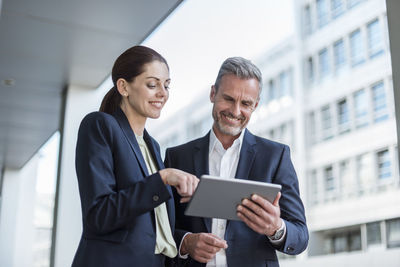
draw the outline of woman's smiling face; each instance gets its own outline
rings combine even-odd
[[[122,95],[124,99],[123,104],[129,113],[133,115],[137,119],[141,120],[149,118],[153,118],[154,119],[159,117],[162,109],[169,97],[169,86],[170,82],[169,71],[167,65],[159,61],[154,61],[144,65],[144,72],[134,78],[132,82],[124,82],[124,87],[125,89]]]

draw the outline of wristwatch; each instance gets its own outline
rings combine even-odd
[[[271,240],[275,240],[273,241],[281,239],[285,232],[285,224],[283,220],[282,219],[282,223],[281,227],[272,235],[267,237]]]

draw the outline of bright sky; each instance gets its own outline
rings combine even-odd
[[[294,29],[293,8],[292,0],[186,0],[165,21],[144,43],[161,53],[168,61],[170,68],[172,81],[171,86],[170,97],[162,113],[161,119],[165,119],[184,106],[205,90],[208,92],[215,79],[220,66],[227,57],[240,56],[253,60],[270,48],[277,45],[284,38],[292,34]]]
[[[172,79],[170,97],[162,113],[160,120],[168,118],[184,106],[187,105],[205,90],[209,92],[211,86],[215,80],[219,67],[226,58],[232,56],[241,56],[253,60],[270,48],[277,45],[280,41],[293,33],[294,26],[292,0],[185,0],[149,38],[143,43],[161,53],[167,60],[170,67]],[[58,150],[59,135],[57,132],[40,151],[42,157],[39,165],[37,190],[42,193],[53,193],[55,187],[56,161]],[[106,92],[111,86],[111,79],[107,79],[99,90]],[[160,121],[148,120],[147,127]]]

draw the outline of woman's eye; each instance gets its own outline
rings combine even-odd
[[[152,89],[156,87],[156,85],[152,84],[148,84],[147,86]]]

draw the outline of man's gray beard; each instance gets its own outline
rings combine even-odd
[[[239,135],[245,126],[243,127],[231,127],[222,125],[220,121],[215,120],[215,124],[217,129],[222,133],[231,136],[235,136]]]
[[[227,126],[222,125],[221,120],[218,120],[219,118],[216,113],[213,106],[212,115],[212,116],[214,120],[214,124],[219,131],[224,134],[231,136],[236,136],[240,134],[242,130],[247,126],[245,124],[243,127],[239,127],[235,128]]]

